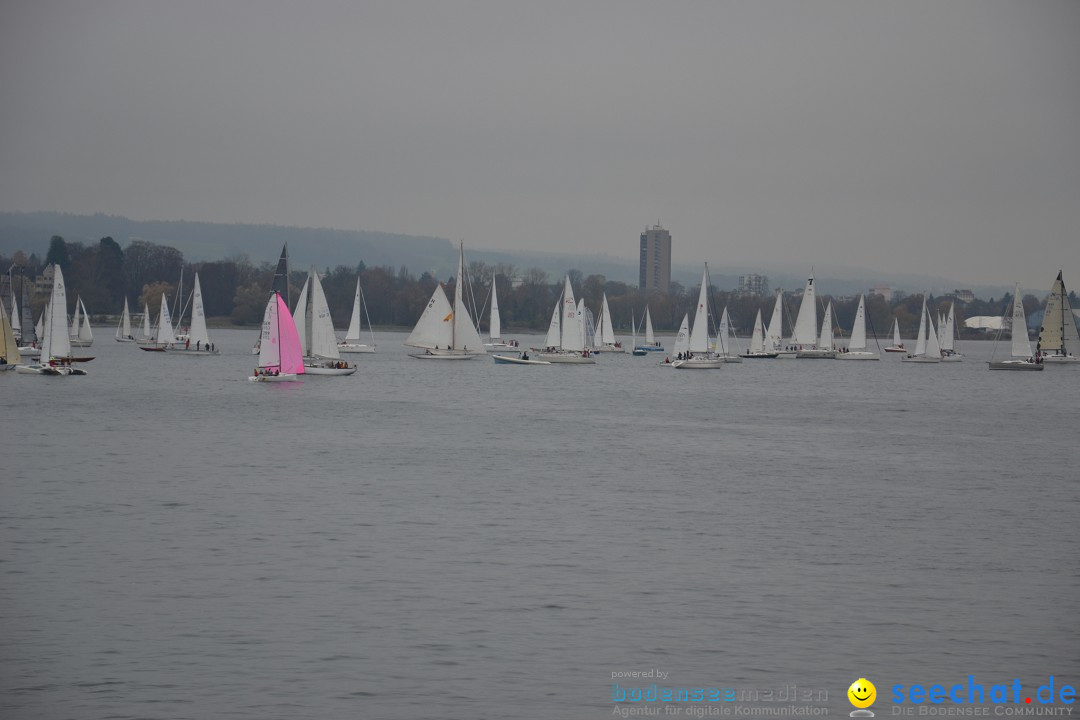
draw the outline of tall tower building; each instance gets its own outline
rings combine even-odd
[[[671,236],[669,232],[661,227],[659,223],[641,233],[640,241],[639,289],[647,290],[658,290],[665,293],[669,291],[671,274]]]

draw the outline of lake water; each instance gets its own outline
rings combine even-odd
[[[877,715],[887,715],[892,685],[1021,682],[1027,693],[1048,680],[1080,685],[1080,537],[1077,450],[1080,368],[1048,368],[1042,373],[988,372],[991,343],[960,342],[964,364],[903,365],[895,355],[876,363],[761,360],[701,373],[657,368],[658,357],[603,356],[596,366],[500,367],[490,361],[422,362],[405,357],[404,334],[378,333],[378,355],[357,357],[357,375],[275,385],[249,383],[253,331],[213,331],[222,357],[160,356],[115,343],[102,328],[85,378],[0,375],[0,396],[7,411],[0,490],[0,715],[4,718],[600,718],[613,716],[613,682],[777,691],[754,707],[777,708],[782,687],[815,692],[814,706],[846,717],[848,684],[864,676],[878,685]],[[659,669],[667,679],[613,679],[613,673]],[[695,707],[733,710],[735,703],[705,703]]]

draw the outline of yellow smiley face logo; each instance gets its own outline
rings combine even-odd
[[[852,705],[857,708],[866,708],[872,705],[876,698],[876,688],[871,682],[864,678],[861,678],[852,683],[848,690],[848,698]]]

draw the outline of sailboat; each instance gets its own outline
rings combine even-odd
[[[836,351],[832,349],[831,318],[825,318],[830,325],[830,330],[828,347],[822,347],[819,342],[817,319],[817,300],[814,274],[807,280],[796,321],[793,335],[790,341],[790,347],[780,353],[779,357],[789,357],[793,356],[799,359],[831,359],[835,357]]]
[[[41,337],[41,361],[31,365],[19,365],[15,368],[18,373],[56,376],[77,375],[87,375],[84,370],[74,367],[71,352],[71,342],[66,315],[66,291],[61,267],[54,265],[53,284],[49,302],[44,313],[43,331]]]
[[[317,272],[313,266],[301,291],[294,314],[294,319],[301,345],[301,353],[304,359],[305,373],[312,375],[350,375],[356,372],[356,364],[351,365],[341,360],[327,301]]]
[[[287,307],[291,306],[290,299],[289,272],[287,242],[283,246],[275,272],[270,291],[272,293],[276,292],[283,297]],[[262,336],[261,333],[251,350],[252,354],[256,355],[260,353],[261,341]]]
[[[725,306],[722,312],[715,345],[716,354],[723,359],[725,363],[742,363],[741,347],[738,346],[738,342],[733,329],[727,307]]]
[[[284,382],[297,381],[305,372],[297,329],[285,301],[276,290],[271,295],[266,306],[260,338],[260,350],[258,363],[253,375],[248,377],[249,382]]]
[[[89,322],[89,317],[80,295],[75,305],[75,311],[71,331],[70,342],[73,347],[88,347],[92,345],[93,341],[93,334]],[[81,310],[81,323],[80,320],[80,308]]]
[[[990,370],[1030,370],[1041,371],[1044,367],[1041,356],[1037,357],[1033,355],[1030,343],[1020,287],[1017,283],[1014,289],[1011,331],[1011,359],[995,360],[993,353],[988,365]],[[995,340],[994,352],[996,353],[997,344]]]
[[[894,317],[893,340],[893,344],[885,348],[885,352],[892,353],[906,353],[907,351],[901,339],[898,323],[898,319]]]
[[[192,317],[188,335],[182,346],[177,345],[170,349],[179,354],[196,356],[215,355],[220,354],[209,338],[199,277],[196,271],[192,296]]]
[[[941,348],[942,358],[942,362],[961,362],[964,356],[955,350],[956,331],[955,318],[955,303],[950,303],[948,314],[942,316],[939,323],[939,343]]]
[[[351,318],[345,338],[338,345],[338,352],[343,353],[374,353],[376,346],[370,320],[360,284],[360,279],[358,275]],[[360,343],[361,311],[362,306],[371,338],[371,345]]]
[[[137,342],[141,344],[146,344],[154,342],[154,337],[150,320],[151,315],[148,306],[148,304],[144,303],[144,308],[141,334],[139,338],[137,338]]]
[[[114,339],[118,342],[129,343],[134,342],[134,338],[131,333],[131,323],[128,299],[125,297],[123,310],[121,318],[118,324]]]
[[[690,331],[689,348],[681,359],[677,359],[671,363],[672,367],[678,369],[716,369],[722,367],[725,359],[709,351],[709,331],[708,288],[708,270],[706,264],[704,269],[694,321]]]
[[[164,352],[172,348],[176,341],[166,297],[162,292],[162,296],[157,325],[152,342],[145,344],[140,344],[140,348],[145,351],[152,352]]]
[[[927,364],[941,362],[940,348],[927,305],[927,296],[924,295],[920,318],[920,323],[916,345],[914,352],[902,358],[902,362]]]
[[[423,349],[423,353],[410,354],[411,357],[423,359],[466,360],[486,353],[480,336],[464,303],[464,288],[466,281],[462,244],[459,248],[459,261],[454,294],[454,306],[450,305],[442,285],[438,285],[416,325],[404,344],[408,346]]]
[[[545,350],[537,352],[537,359],[560,364],[596,364],[590,351],[586,349],[584,319],[578,304],[575,300],[568,274],[564,281],[564,289],[559,301],[554,308],[545,343]]]
[[[11,295],[11,309],[9,323],[13,336],[17,342],[22,339],[21,317],[13,283],[13,273],[14,265],[8,271],[10,295]],[[4,304],[0,301],[0,305]]]
[[[518,346],[517,341],[504,341],[501,337],[501,318],[498,305],[496,277],[494,272],[492,276],[491,297],[489,324],[489,342],[484,343],[485,350],[491,352],[498,352],[506,350],[515,350]]]
[[[867,350],[865,305],[865,296],[861,295],[853,323],[850,339],[847,348],[836,354],[836,359],[847,360],[880,360],[880,354]]]
[[[1063,281],[1060,270],[1054,283],[1044,311],[1037,347],[1043,362],[1056,365],[1080,363],[1080,338],[1077,331],[1075,319]]]
[[[593,352],[623,352],[622,344],[616,340],[611,319],[611,313],[605,291],[603,296],[600,316],[596,322],[593,343]]]
[[[19,338],[20,352],[24,357],[36,358],[40,356],[38,341],[41,336],[37,331],[34,323],[30,303],[26,277],[22,275],[22,291],[21,324],[22,332]]]
[[[642,345],[635,344],[634,351],[651,352],[663,352],[664,348],[660,342],[655,339],[654,331],[649,308],[647,304],[644,316],[645,339]]]
[[[15,338],[13,327],[3,303],[0,301],[0,371],[11,370],[22,362],[18,344]],[[13,313],[16,308],[13,294]]]

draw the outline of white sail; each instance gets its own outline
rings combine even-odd
[[[36,336],[40,339],[44,337],[45,314],[44,310],[39,317],[37,324],[35,326],[35,332]]]
[[[44,331],[47,345],[43,345],[41,356],[41,362],[46,365],[50,358],[66,358],[71,356],[71,349],[69,329],[66,320],[66,290],[62,273],[61,267],[57,264],[54,268],[54,281],[49,305],[47,311]]]
[[[165,294],[162,292],[162,300],[159,314],[157,330],[156,343],[160,345],[170,345],[176,342],[170,314]]]
[[[605,345],[614,345],[616,340],[613,329],[613,325],[611,319],[611,315],[606,293],[603,294],[601,325],[601,342]]]
[[[1012,356],[1026,358],[1032,356],[1032,351],[1027,331],[1026,318],[1023,306],[1020,285],[1016,284],[1014,295],[1012,322]]]
[[[301,289],[296,306],[293,309],[293,317],[300,341],[301,351],[302,356],[310,356],[311,340],[311,330],[307,319],[310,313],[310,307],[307,301],[311,280],[311,275],[314,274],[314,268],[312,268]]]
[[[927,334],[925,356],[929,358],[941,358],[941,350],[937,332],[936,332],[933,324],[933,320],[929,312],[927,312]]]
[[[656,344],[649,308],[647,305],[645,313],[645,344],[651,346]]]
[[[752,336],[749,349],[749,353],[760,353],[765,352],[765,331],[763,325],[761,310],[757,309]]]
[[[21,363],[21,356],[19,352],[19,346],[14,336],[13,327],[2,302],[0,302],[0,357],[3,357],[5,365],[15,365]]]
[[[70,330],[70,338],[74,339],[79,337],[78,336],[81,318],[81,311],[79,298],[77,295],[77,301],[74,307],[74,313]],[[66,306],[63,311],[66,316]]]
[[[545,347],[550,348],[558,348],[561,344],[561,301],[554,307],[545,342]]]
[[[730,349],[729,345],[728,336],[730,321],[726,305],[722,312],[721,317],[717,331],[715,346],[715,350],[717,354],[728,354]]]
[[[825,310],[824,318],[822,322],[821,333],[818,343],[818,349],[831,350],[834,348],[834,330],[832,320],[832,310],[831,299]]]
[[[689,318],[688,314],[684,314],[684,316],[674,343],[672,354],[677,356],[685,353],[689,351],[690,345]]]
[[[453,341],[453,311],[441,284],[436,287],[430,300],[413,330],[406,340],[404,344],[408,346],[431,349],[442,348],[451,348]]]
[[[689,349],[691,353],[708,353],[709,349],[708,320],[708,307],[707,302],[708,280],[707,263],[703,274],[695,316],[691,330]]]
[[[926,355],[927,341],[927,322],[928,314],[926,296],[924,295],[920,316],[920,322],[915,349],[913,355],[916,356],[922,356]]]
[[[458,350],[464,350],[467,354],[486,355],[483,343],[475,324],[465,305],[464,298],[464,288],[467,281],[463,253],[463,242],[459,247],[459,260],[457,280],[455,284],[455,296],[453,310],[453,322],[454,326],[453,349]]]
[[[19,308],[17,303],[13,283],[11,286],[11,312],[10,325],[13,335],[21,335],[21,321]],[[25,286],[25,277],[23,283]]]
[[[358,276],[356,287],[352,312],[348,329],[345,338],[345,343],[359,343],[360,339],[360,329],[361,295],[360,280]]]
[[[195,275],[192,305],[192,318],[191,325],[189,329],[189,337],[191,344],[201,348],[204,346],[208,347],[210,342],[206,323],[205,312],[198,273],[196,271]]]
[[[860,294],[860,298],[852,328],[850,341],[848,346],[849,350],[857,350],[861,351],[866,349],[866,329],[864,296]]]
[[[489,336],[492,342],[497,342],[501,340],[501,319],[499,311],[497,295],[497,285],[495,276],[493,272],[492,285],[492,294],[489,325]]]
[[[150,321],[150,312],[148,306],[148,304],[144,303],[143,323],[142,336],[141,340],[149,342],[153,337],[153,333]]]
[[[583,348],[590,348],[594,346],[595,342],[595,332],[592,327],[592,322],[591,311],[586,316],[586,310],[583,297],[577,301],[577,314],[581,321],[579,325],[581,336],[581,343]]]
[[[1080,356],[1080,342],[1070,301],[1064,285],[1062,273],[1059,271],[1046,304],[1039,336],[1039,349],[1042,354],[1050,354]]]
[[[574,352],[581,352],[585,349],[584,344],[584,335],[581,316],[578,312],[576,302],[568,275],[566,275],[564,283],[564,291],[562,303],[562,316],[561,320],[562,332],[561,349]]]
[[[258,366],[262,368],[281,367],[280,345],[277,294],[272,293],[265,309],[261,333]]]
[[[941,339],[940,345],[943,351],[953,351],[955,348],[955,303],[950,303],[950,307],[948,313],[944,318],[940,333]]]
[[[89,315],[80,296],[77,303],[82,308],[82,321],[77,334],[78,339],[87,346],[93,341],[93,335],[89,320]]]
[[[797,317],[792,340],[792,344],[808,347],[813,347],[817,340],[817,306],[815,280],[813,274],[807,281]]]
[[[129,306],[127,298],[125,297],[123,310],[121,319],[116,332],[116,337],[122,339],[131,337],[131,328]]]
[[[777,289],[776,298],[769,325],[766,331],[766,342],[765,349],[770,352],[776,352],[781,349],[783,333],[782,322],[783,313],[782,308],[782,289]]]
[[[312,268],[311,275],[311,321],[309,326],[310,340],[309,353],[312,356],[332,360],[340,359],[333,323],[325,294],[317,273]]]
[[[894,317],[894,321],[893,340],[894,346],[900,346],[901,342],[900,333],[898,325],[898,319]]]

